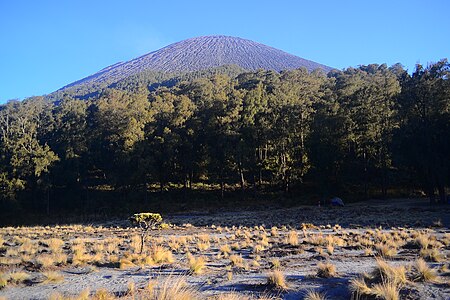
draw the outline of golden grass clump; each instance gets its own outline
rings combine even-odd
[[[134,252],[136,253],[140,251],[141,247],[141,237],[137,235],[135,235],[131,237],[130,242],[130,249]]]
[[[107,253],[112,254],[117,253],[118,251],[119,239],[115,238],[109,238],[104,240],[105,244],[105,249]]]
[[[10,282],[14,284],[19,284],[24,282],[30,278],[30,276],[28,273],[21,271],[16,271],[9,274],[9,282]]]
[[[73,254],[72,258],[71,263],[72,261],[72,265],[77,266],[83,265],[86,264],[90,257],[90,256],[85,253],[80,251],[77,251]]]
[[[337,276],[336,275],[336,267],[332,264],[328,262],[326,263],[319,263],[318,266],[318,270],[316,275],[319,277],[325,278],[329,278]]]
[[[45,277],[44,284],[61,282],[62,281],[64,280],[64,276],[60,273],[55,271],[47,271],[42,273]]]
[[[151,282],[148,285],[145,294],[149,296],[149,299],[168,300],[194,300],[201,299],[198,291],[188,285],[183,277],[177,278],[169,277],[162,282],[158,284]]]
[[[378,244],[380,245],[376,245],[375,248],[376,251],[381,257],[386,258],[392,258],[396,256],[397,254],[397,250],[396,248],[386,244]]]
[[[438,276],[437,270],[429,267],[427,264],[423,259],[419,258],[414,263],[412,267],[412,271],[411,276],[413,281],[426,282],[437,282]]]
[[[270,265],[272,269],[280,269],[281,265],[281,263],[279,259],[277,258],[272,258],[270,262]]]
[[[0,274],[0,290],[6,287],[8,283],[9,277],[7,274],[1,273]]]
[[[261,236],[261,241],[260,239],[259,244],[263,246],[263,247],[267,247],[269,246],[269,242],[268,238],[265,234]]]
[[[320,293],[315,291],[309,290],[306,294],[304,298],[304,300],[326,300],[327,298],[326,296]]]
[[[276,270],[268,274],[267,279],[267,284],[272,287],[278,289],[282,290],[286,290],[287,289],[287,285],[285,277],[283,273],[284,272],[278,271],[280,270]]]
[[[206,268],[206,262],[205,258],[201,256],[196,258],[196,257],[189,253],[188,252],[187,259],[188,257],[189,271],[190,273],[195,275],[204,273],[204,269]]]
[[[371,294],[377,298],[377,299],[392,300],[400,300],[400,297],[398,285],[394,282],[388,280],[374,285],[371,289]]]
[[[294,230],[292,230],[288,232],[288,237],[287,235],[286,243],[292,246],[297,246],[299,243],[298,235],[296,231]]]
[[[207,234],[201,234],[197,236],[199,241],[203,242],[205,243],[210,241],[210,236]]]
[[[272,226],[270,233],[272,237],[277,237],[279,235],[278,232],[278,228],[274,226],[273,228]]]
[[[378,258],[376,267],[371,274],[372,279],[379,281],[379,282],[387,280],[400,285],[406,284],[408,280],[407,279],[406,268],[403,266],[392,266],[382,259]]]
[[[219,253],[225,256],[226,257],[228,257],[232,251],[230,245],[226,244],[222,245],[219,249]]]
[[[359,299],[359,296],[364,295],[371,295],[372,291],[370,287],[367,284],[365,278],[361,277],[362,278],[355,278],[350,280],[350,284],[349,287],[350,291],[356,295],[356,299]]]
[[[330,256],[331,255],[334,253],[334,246],[330,244],[328,246],[327,244],[326,250],[327,248],[327,252]]]
[[[89,299],[90,292],[89,288],[85,288],[87,289],[82,290],[78,296],[77,294],[76,300],[89,300],[90,298]]]
[[[16,265],[20,264],[22,260],[19,258],[4,257],[0,257],[0,265]]]
[[[129,283],[128,281],[127,290],[127,295],[130,295],[133,299],[134,297],[134,295],[136,290],[136,286],[134,282],[135,281],[130,281]]]
[[[107,290],[103,288],[102,288],[98,290],[97,290],[93,296],[92,296],[91,300],[113,300],[117,298],[111,293]]]
[[[364,251],[364,255],[366,256],[370,256],[374,255],[374,252],[372,248],[365,248]]]
[[[158,264],[163,263],[173,263],[175,260],[171,251],[162,247],[163,246],[155,246],[151,249],[150,254],[152,259],[154,263]]]
[[[51,238],[43,242],[53,253],[56,253],[62,251],[62,246],[66,243],[62,240],[57,238]]]
[[[428,261],[436,262],[440,262],[444,260],[445,257],[444,256],[437,248],[432,248],[430,249],[421,249],[419,253],[420,257]]]
[[[397,267],[393,267],[382,263],[371,274],[357,279],[351,279],[349,287],[353,294],[352,299],[359,299],[363,296],[366,297],[362,299],[370,299],[374,298],[378,299],[395,300],[399,300],[400,289],[403,284],[406,283],[406,275],[402,274],[405,270]]]
[[[253,247],[253,252],[257,254],[258,253],[260,253],[265,250],[265,247],[262,245],[260,244],[258,244]]]
[[[230,255],[229,258],[232,266],[241,267],[243,264],[243,259],[241,255]]]
[[[226,293],[217,295],[212,297],[208,297],[208,300],[250,300],[254,299],[253,297],[240,294],[237,292],[232,292],[230,293]],[[264,299],[266,298],[261,298]]]
[[[36,263],[39,268],[44,269],[51,267],[55,265],[55,257],[52,255],[46,254],[42,254],[36,258]]]
[[[31,241],[26,241],[21,245],[19,246],[18,251],[19,253],[28,254],[32,255],[36,253],[38,249],[38,247],[36,243]]]
[[[231,245],[231,249],[236,251],[241,249],[241,245],[237,242],[236,242]]]
[[[197,244],[197,248],[201,251],[205,251],[209,249],[210,247],[210,242],[208,241],[199,241]]]
[[[93,299],[89,297],[90,292],[89,289],[84,289],[79,295],[72,297],[67,297],[62,294],[58,292],[53,293],[49,296],[48,300],[91,300]]]
[[[99,254],[103,253],[105,250],[105,243],[104,245],[103,241],[98,241],[93,244],[92,249],[94,253]]]
[[[171,236],[168,243],[169,248],[173,251],[178,252],[176,253],[180,252],[181,248],[182,248],[182,244],[180,242],[176,237],[172,236]]]
[[[131,268],[136,266],[132,261],[126,258],[121,258],[119,262],[119,268],[123,270],[124,269],[126,269]]]

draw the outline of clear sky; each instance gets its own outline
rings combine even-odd
[[[0,103],[13,99],[50,93],[65,85],[89,75],[109,65],[134,58],[186,38],[207,35],[229,35],[250,39],[283,50],[292,54],[340,69],[372,63],[385,63],[391,65],[400,61],[410,72],[416,63],[426,64],[450,56],[450,1],[442,0],[378,0],[368,1],[362,0],[276,1],[248,1],[242,0],[202,1],[108,0],[54,0],[0,0]]]

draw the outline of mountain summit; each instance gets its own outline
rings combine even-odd
[[[236,65],[247,70],[265,69],[279,71],[304,67],[311,71],[315,69],[323,69],[326,73],[332,68],[285,52],[253,41],[241,38],[217,35],[219,36],[206,36],[187,39],[167,46],[158,50],[144,55],[129,61],[117,63],[106,68],[92,75],[71,84],[69,86],[87,82],[101,82],[112,79],[119,80],[143,71],[149,70],[167,72],[186,72],[197,71],[227,65]]]

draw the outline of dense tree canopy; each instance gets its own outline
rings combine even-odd
[[[305,69],[277,72],[262,70],[236,75],[237,70],[229,69],[225,72],[200,72],[171,79],[160,74],[141,74],[134,79],[107,86],[58,92],[48,97],[34,97],[21,102],[11,101],[0,108],[0,199],[5,211],[12,210],[35,211],[94,210],[100,207],[91,203],[95,197],[102,197],[95,191],[107,191],[118,196],[115,202],[127,207],[129,202],[152,202],[152,194],[168,191],[210,190],[219,198],[226,198],[227,192],[236,191],[240,196],[273,193],[291,197],[302,195],[323,199],[338,194],[355,195],[362,198],[377,196],[387,197],[395,191],[423,191],[434,203],[437,192],[440,202],[445,202],[450,180],[450,103],[449,63],[443,60],[427,67],[419,66],[410,76],[401,66],[371,65],[324,73],[319,71],[310,73]]]

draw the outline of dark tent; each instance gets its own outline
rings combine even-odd
[[[331,200],[331,205],[334,206],[344,206],[344,204],[343,200],[337,197],[336,197],[332,199]]]

